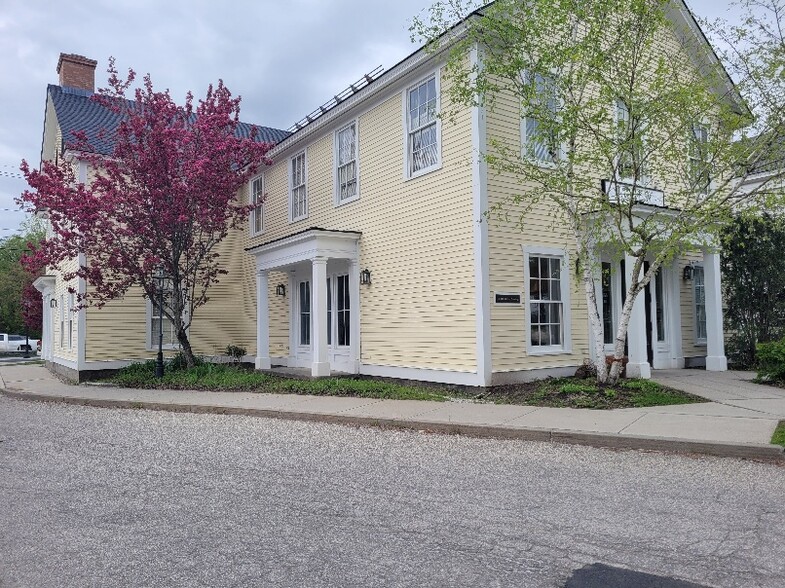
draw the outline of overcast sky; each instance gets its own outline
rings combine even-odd
[[[244,121],[285,129],[380,64],[387,69],[415,50],[408,31],[411,18],[429,6],[431,0],[248,0],[244,2],[205,0],[85,0],[70,3],[51,0],[0,0],[0,239],[14,233],[25,218],[12,201],[26,187],[24,180],[13,178],[23,157],[35,167],[39,166],[47,83],[58,83],[56,67],[60,52],[81,54],[98,61],[96,86],[105,86],[107,58],[114,55],[121,72],[131,67],[139,74],[150,73],[156,88],[168,88],[179,103],[189,89],[200,98],[208,85],[222,79],[231,91],[242,96],[241,117]],[[699,17],[726,16],[727,0],[690,0],[689,5]]]

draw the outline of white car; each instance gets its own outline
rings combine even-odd
[[[15,351],[32,351],[37,348],[37,345],[39,340],[31,338],[26,338],[25,336],[13,334],[0,333],[0,351],[12,352]]]

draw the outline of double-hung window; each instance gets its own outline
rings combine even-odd
[[[699,123],[692,126],[692,135],[689,148],[690,177],[696,193],[703,195],[708,194],[710,185],[710,179],[707,149],[708,141],[708,127]]]
[[[73,325],[75,300],[74,299],[74,293],[69,292],[68,297],[68,348],[71,349],[73,345]]]
[[[65,336],[65,315],[66,311],[65,304],[65,299],[63,294],[61,293],[59,302],[60,316],[60,322],[59,320],[60,327],[59,331],[60,335],[59,340],[59,344],[60,348],[64,348]]]
[[[525,276],[527,292],[527,313],[529,337],[528,351],[532,354],[554,352],[559,353],[571,351],[569,288],[566,258],[563,252],[546,248],[529,250],[525,249]]]
[[[336,183],[336,204],[340,204],[354,200],[359,197],[358,171],[357,122],[353,122],[347,126],[337,131],[335,137],[336,167],[335,171]]]
[[[159,334],[163,332],[162,345],[163,349],[176,349],[178,345],[174,324],[161,309],[159,302],[160,299],[157,293],[155,299],[148,301],[149,315],[148,333],[150,334],[150,349],[157,349],[159,342]],[[168,301],[171,297],[173,293],[173,287],[171,281],[164,281],[163,288],[163,305],[165,309]]]
[[[640,173],[640,149],[637,148],[637,129],[635,129],[628,105],[622,99],[616,99],[616,125],[617,139],[619,147],[618,152],[617,171],[618,179],[622,181],[633,181],[636,174],[636,168]]]
[[[706,301],[705,294],[705,281],[704,268],[701,266],[694,266],[693,271],[694,296],[695,308],[695,327],[696,341],[699,343],[705,343],[707,339]]]
[[[440,163],[440,145],[438,121],[438,90],[435,75],[407,90],[407,175],[411,177],[438,167]]]
[[[523,156],[538,163],[545,164],[554,164],[561,156],[561,147],[557,134],[554,129],[558,121],[558,100],[554,81],[552,77],[537,73],[524,73],[524,81],[530,89],[529,99],[524,106],[524,114],[522,124],[522,134]]]
[[[257,235],[262,233],[264,229],[263,203],[264,199],[264,183],[263,176],[258,176],[251,181],[251,189],[250,202],[253,207],[251,221],[252,231],[252,235]]]
[[[306,179],[306,152],[304,150],[290,159],[290,218],[292,222],[307,218],[308,214],[308,209]]]

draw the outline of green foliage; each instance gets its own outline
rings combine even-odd
[[[375,379],[325,378],[316,380],[283,378],[245,369],[232,365],[207,363],[201,360],[195,368],[186,369],[184,360],[180,355],[167,362],[164,378],[155,379],[155,361],[151,360],[127,366],[118,371],[109,381],[126,387],[207,390],[236,390],[272,393],[285,393],[330,396],[344,396],[391,399],[430,400],[442,401],[446,397],[438,391],[423,387],[401,385]]]
[[[757,379],[762,382],[785,383],[785,338],[780,340],[764,343],[757,344]]]
[[[727,308],[725,312],[725,327],[730,336],[727,345],[727,355],[732,364],[741,368],[753,368],[756,363],[756,347],[758,343],[764,343],[777,340],[785,336],[785,219],[764,213],[739,215],[722,233],[722,278]]]
[[[245,347],[229,344],[226,348],[226,354],[233,359],[233,363],[239,364],[244,356],[245,356],[247,351]]]
[[[591,394],[595,393],[599,391],[599,389],[596,385],[580,383],[565,383],[559,387],[559,392],[563,394]]]
[[[785,447],[785,421],[780,421],[776,429],[775,430],[771,440],[771,444],[779,445]]]
[[[23,313],[24,294],[25,288],[33,279],[20,263],[21,256],[28,250],[28,242],[38,242],[43,236],[38,230],[29,234],[12,236],[0,240],[0,332],[24,334],[25,330],[25,323]],[[30,335],[36,338],[40,337],[40,332],[31,331]],[[37,299],[35,303],[41,303]]]

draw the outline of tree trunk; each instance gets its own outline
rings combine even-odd
[[[196,360],[191,347],[186,331],[183,329],[177,329],[177,337],[181,350],[181,352],[188,368],[193,368],[196,364]]]
[[[602,321],[599,314],[593,271],[593,259],[585,259],[582,270],[584,286],[591,328],[592,330],[591,334],[594,351],[594,358],[593,362],[596,372],[597,383],[604,384],[608,382],[608,371],[605,359],[605,353]],[[588,254],[584,254],[584,258],[588,258]]]

